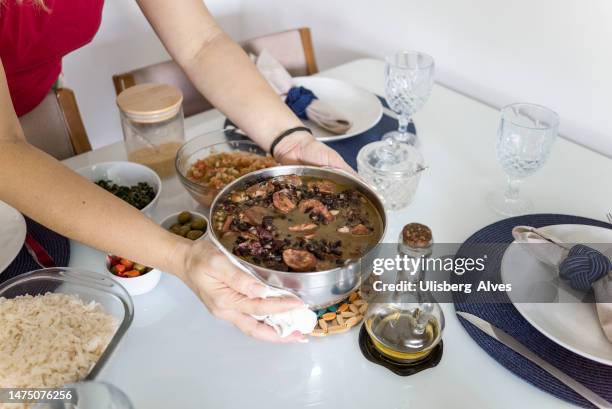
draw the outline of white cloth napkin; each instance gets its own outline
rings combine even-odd
[[[308,334],[312,332],[317,322],[317,317],[316,313],[306,307],[300,308],[281,313],[264,316],[252,316],[274,328],[280,337],[285,337],[298,330],[301,334]],[[295,295],[287,291],[267,287],[267,292],[263,298],[285,296],[289,295],[295,297]]]
[[[518,243],[531,244],[539,244],[537,245],[527,245],[523,247],[542,262],[557,269],[561,263],[567,256],[570,249],[568,245],[561,242],[558,238],[547,234],[535,228],[527,226],[516,226],[512,232],[513,236]],[[596,309],[601,326],[608,340],[612,343],[612,303],[608,302],[596,302]],[[612,270],[609,273],[593,283],[592,288],[594,292],[595,300],[608,300],[612,299]]]
[[[305,306],[285,312],[263,316],[257,316],[253,315],[254,318],[267,324],[274,328],[280,337],[285,337],[298,330],[301,334],[308,334],[312,332],[317,322],[317,314]],[[217,244],[217,246],[228,258],[234,265],[246,273],[258,280],[265,286],[267,290],[263,298],[273,297],[290,296],[298,298],[296,295],[288,291],[270,287],[264,283],[248,268],[239,262],[224,246]]]
[[[337,135],[344,134],[351,128],[352,124],[350,120],[330,105],[319,99],[315,99],[310,103],[306,109],[306,114],[309,120],[315,123],[319,126]],[[267,51],[263,50],[255,59],[255,65],[274,90],[278,94],[284,98],[289,90],[295,85],[291,76],[283,66]]]

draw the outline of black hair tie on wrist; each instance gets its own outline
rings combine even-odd
[[[274,150],[277,145],[286,137],[296,132],[300,132],[302,131],[310,133],[312,136],[312,130],[307,127],[303,126],[299,126],[297,127],[291,128],[283,132],[272,141],[270,148],[270,153],[274,158]]]

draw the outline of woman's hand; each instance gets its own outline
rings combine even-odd
[[[307,132],[296,132],[283,139],[275,148],[274,157],[283,164],[300,164],[320,166],[330,166],[335,168],[339,168],[354,174],[355,172],[342,158],[336,151],[324,144],[316,140],[316,138]]]
[[[304,305],[299,299],[292,297],[276,297],[262,298],[266,289],[264,285],[238,268],[208,240],[194,241],[187,250],[183,271],[179,276],[198,296],[215,317],[229,321],[249,336],[262,340],[274,342],[294,342],[303,339],[303,335],[296,332],[284,338],[280,337],[273,328],[255,319],[251,315],[262,316],[287,311]]]

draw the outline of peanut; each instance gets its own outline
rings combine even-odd
[[[363,317],[359,316],[355,316],[350,318],[345,322],[346,327],[350,328],[357,324],[361,319]]]
[[[345,325],[345,321],[343,317],[341,315],[337,315],[336,319],[338,323],[340,326],[344,326]]]

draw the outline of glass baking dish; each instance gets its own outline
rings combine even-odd
[[[23,274],[8,280],[0,285],[0,296],[8,299],[27,294],[34,296],[48,292],[77,295],[85,302],[95,301],[100,304],[105,311],[116,318],[119,325],[115,333],[106,349],[92,368],[84,380],[94,380],[110,357],[132,322],[134,314],[133,302],[126,290],[119,284],[110,278],[101,274],[79,269],[59,267],[37,270]]]

